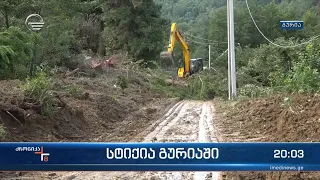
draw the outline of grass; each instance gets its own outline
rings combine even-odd
[[[187,87],[176,86],[172,86],[166,83],[166,79],[170,79],[170,75],[164,72],[162,72],[158,70],[154,72],[152,77],[151,84],[151,89],[157,92],[166,94],[169,97],[178,97],[182,99],[203,100],[211,100],[215,97],[216,93],[216,92],[220,92],[219,87],[214,83],[217,82],[210,77],[215,77],[210,74],[211,73],[205,72],[199,73],[184,79],[182,80],[187,83]]]
[[[38,103],[41,105],[42,109],[42,114],[48,116],[53,116],[57,111],[58,110],[55,104],[53,93],[54,84],[52,79],[44,72],[40,70],[34,78],[27,78],[25,83],[21,86],[22,91],[23,90],[25,98],[26,98],[33,103]]]
[[[80,86],[74,84],[66,86],[66,90],[68,94],[76,98],[80,98],[83,94],[84,92],[84,88]]]
[[[0,125],[0,138],[4,138],[7,133],[5,128],[1,123]]]

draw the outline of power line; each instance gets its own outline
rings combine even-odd
[[[191,42],[205,46],[212,45],[215,43],[205,43],[194,40],[192,40],[188,38],[189,39],[186,39],[187,42]]]
[[[208,45],[213,45],[222,44],[218,42],[214,43],[208,43],[200,42],[192,39],[188,39],[191,37],[185,36],[188,38],[187,41],[192,42],[203,45],[207,46]]]
[[[205,46],[208,46],[210,44],[205,44],[197,41],[188,39],[188,40],[186,41],[191,42]]]
[[[199,45],[208,47],[210,44],[206,44],[193,40],[187,39],[187,43],[188,42],[199,44]],[[217,50],[221,50],[225,48],[221,48],[217,47],[216,48],[212,49],[214,48],[211,48],[211,51]],[[239,43],[238,44],[239,46]]]
[[[285,48],[292,48],[297,47],[302,45],[307,44],[311,42],[320,36],[320,35],[315,36],[311,38],[310,39],[309,41],[302,43],[291,46],[285,46],[277,44],[273,42],[264,35],[259,28],[256,23],[253,17],[249,6],[247,0],[245,0],[248,11],[253,22],[255,26],[261,35],[270,43],[278,47]]]
[[[229,42],[222,42],[216,41],[212,41],[208,39],[201,38],[187,34],[183,34],[184,37],[190,38],[191,36],[191,39],[193,38],[192,37],[200,39],[211,42],[212,43],[204,43],[198,42],[196,41],[196,43],[201,43],[202,45],[206,45],[204,44],[209,45],[223,44],[227,44]],[[236,43],[239,45],[240,47],[240,43]],[[194,41],[196,40],[191,40],[192,41]],[[189,41],[190,41],[190,39],[188,40]]]
[[[225,42],[213,41],[208,39],[202,38],[196,36],[190,35],[192,34],[185,33],[184,35],[195,38],[201,40],[208,41],[206,42],[211,42],[213,44],[221,44],[225,43],[225,44],[229,42]]]
[[[204,44],[196,41],[190,40],[187,41],[189,42],[198,44],[202,46],[208,47],[210,44]],[[225,48],[217,47],[215,48],[211,48],[210,51],[213,52],[217,51],[218,50],[222,50]]]

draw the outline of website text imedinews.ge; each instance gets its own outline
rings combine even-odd
[[[302,166],[298,166],[282,165],[270,165],[270,170],[279,171],[303,171],[304,167]]]

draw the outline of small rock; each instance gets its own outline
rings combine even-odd
[[[212,178],[212,173],[208,174],[207,173],[206,179]]]
[[[73,175],[71,176],[70,176],[66,179],[71,180],[72,180],[78,177],[74,175]]]
[[[157,109],[153,108],[147,108],[146,111],[148,114],[153,114],[157,112]]]
[[[54,173],[50,173],[50,174],[47,175],[49,176],[56,176],[58,174]]]
[[[84,98],[85,99],[89,99],[90,94],[87,92],[86,92],[83,94]]]

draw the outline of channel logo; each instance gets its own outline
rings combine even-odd
[[[43,162],[48,162],[49,158],[48,156],[51,154],[47,153],[44,153],[44,149],[45,148],[41,147],[41,150],[37,152],[33,152],[36,154],[40,154],[40,160]]]
[[[43,27],[45,23],[44,22],[42,17],[38,14],[32,14],[28,16],[25,21],[25,24],[29,30],[36,31],[40,31]]]

